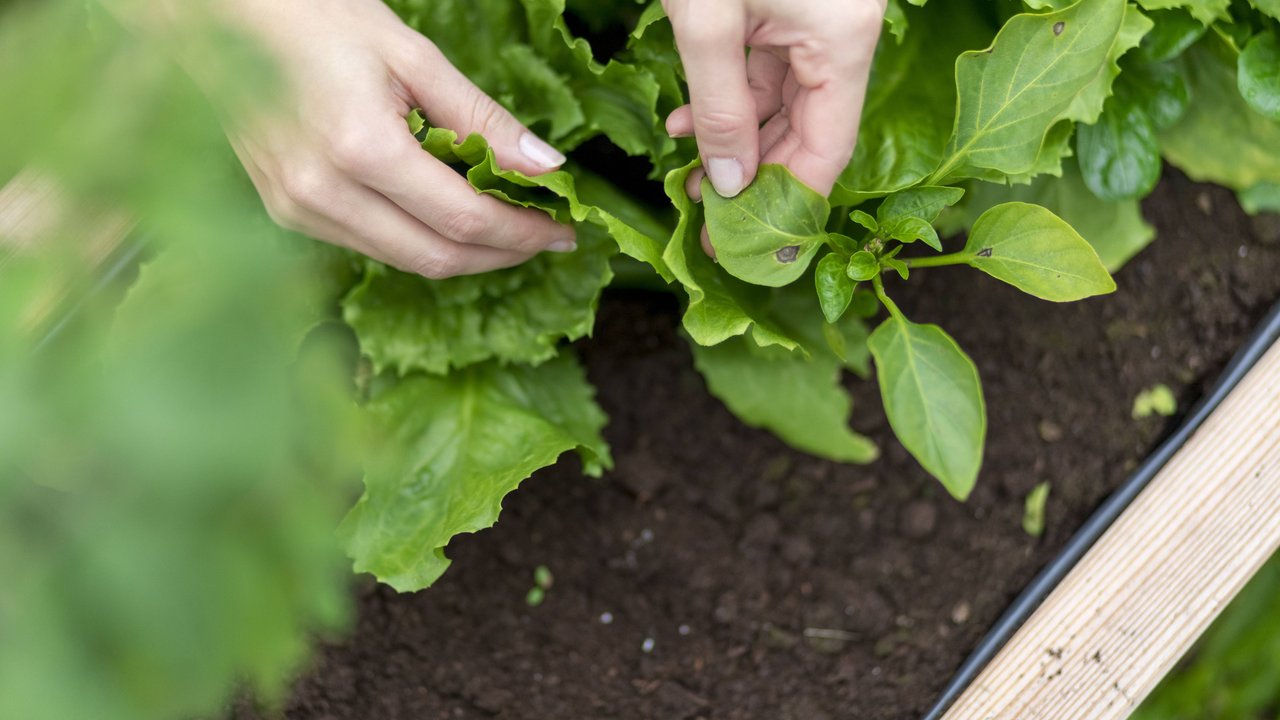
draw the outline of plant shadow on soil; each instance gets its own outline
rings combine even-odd
[[[456,540],[448,550],[455,564],[434,589],[404,596],[367,582],[360,591],[358,624],[347,642],[325,647],[286,703],[283,717],[300,720],[460,719],[549,720],[918,718],[1006,605],[1179,419],[1135,421],[1130,414],[1134,395],[1155,383],[1167,383],[1188,410],[1280,294],[1280,238],[1243,214],[1230,192],[1169,172],[1144,211],[1160,232],[1157,241],[1119,274],[1117,295],[1065,306],[1034,300],[979,273],[950,268],[916,272],[894,295],[911,318],[945,326],[976,360],[982,374],[990,413],[989,446],[977,488],[968,504],[955,503],[910,459],[888,430],[873,382],[849,380],[856,397],[854,426],[879,442],[885,458],[868,467],[838,465],[793,452],[766,432],[745,427],[707,393],[680,336],[675,301],[638,292],[607,295],[595,338],[579,346],[606,412],[618,469],[600,481],[584,479],[573,459],[538,473],[511,496],[497,528]],[[1052,482],[1044,539],[1029,538],[1020,527],[1024,497],[1041,481]],[[555,583],[536,609],[523,602],[538,564],[550,567]],[[243,702],[230,715],[238,720],[260,717]]]

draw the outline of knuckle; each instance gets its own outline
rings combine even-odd
[[[281,197],[272,203],[283,208],[292,216],[296,216],[299,209],[311,210],[318,209],[325,204],[331,185],[327,173],[314,164],[299,164],[284,170],[279,180]]]
[[[743,114],[722,108],[712,107],[712,108],[699,111],[695,110],[695,121],[699,135],[707,135],[720,136],[733,134],[754,123],[754,119],[749,119]]]
[[[671,18],[672,24],[680,46],[686,51],[719,46],[725,44],[728,34],[724,25],[713,18],[704,18],[692,17],[695,13],[691,10],[686,10]]]
[[[493,100],[476,89],[472,94],[472,100],[470,104],[467,119],[469,130],[486,136],[501,126],[506,114],[502,107]]]
[[[340,171],[355,175],[363,175],[367,174],[386,160],[384,148],[386,144],[366,125],[353,122],[340,123],[329,137],[330,149],[330,156],[334,164]]]
[[[455,241],[466,243],[475,243],[484,237],[489,229],[489,221],[485,216],[474,208],[468,207],[452,208],[440,216],[438,228],[443,235]]]
[[[846,41],[852,38],[864,38],[869,36],[873,37],[879,34],[883,21],[884,13],[878,2],[857,2],[846,4],[843,11],[831,19],[827,29],[841,39]]]
[[[461,274],[461,265],[456,255],[438,250],[419,253],[410,258],[408,265],[405,269],[429,279],[436,280],[442,280],[454,277]]]

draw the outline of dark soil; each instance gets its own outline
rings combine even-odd
[[[979,487],[966,505],[950,500],[892,439],[871,382],[852,382],[858,401],[855,424],[885,448],[885,458],[870,467],[843,466],[795,453],[766,433],[743,426],[706,392],[678,330],[675,304],[648,294],[617,294],[606,299],[596,337],[580,347],[607,412],[618,469],[602,481],[585,480],[572,460],[538,474],[510,498],[497,528],[457,540],[448,550],[456,564],[434,589],[406,596],[368,584],[359,598],[359,623],[348,643],[327,648],[288,702],[285,717],[312,720],[474,719],[545,720],[917,718],[1011,599],[1177,420],[1133,420],[1133,396],[1157,382],[1171,385],[1185,410],[1198,397],[1280,293],[1280,245],[1241,212],[1230,193],[1170,174],[1145,209],[1161,233],[1156,243],[1118,275],[1120,292],[1108,298],[1061,306],[1034,300],[978,273],[943,269],[916,273],[895,295],[911,317],[948,328],[979,364],[990,408],[990,439]],[[1020,526],[1025,495],[1044,480],[1052,483],[1046,537],[1032,540]],[[556,579],[542,606],[525,606],[537,565],[548,565]]]

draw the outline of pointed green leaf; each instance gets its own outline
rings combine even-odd
[[[1062,179],[1043,176],[1026,185],[1008,186],[977,182],[964,203],[961,226],[970,227],[982,213],[1002,203],[1017,201],[1041,205],[1065,220],[1093,247],[1108,270],[1114,273],[1155,238],[1155,229],[1143,219],[1137,200],[1110,202],[1099,199],[1084,183],[1076,163],[1065,163]]]
[[[1257,34],[1245,47],[1239,59],[1238,72],[1238,81],[1241,94],[1254,110],[1273,121],[1280,122],[1280,43],[1275,32],[1269,31]]]
[[[815,278],[816,289],[823,313],[828,323],[836,323],[849,307],[856,285],[846,272],[847,260],[837,253],[829,253],[820,260],[816,267]]]
[[[870,232],[875,233],[879,231],[879,224],[875,217],[861,210],[856,209],[851,212],[850,217],[852,221]]]
[[[918,217],[900,217],[886,223],[882,229],[887,238],[904,243],[913,243],[917,241],[922,241],[930,247],[940,252],[942,251],[942,245],[937,232],[930,222]]]
[[[1116,289],[1115,283],[1094,250],[1071,226],[1048,210],[1040,206],[1014,202],[999,205],[985,212],[974,224],[964,251],[968,264],[1037,297],[1054,302],[1067,302],[1112,292]]]
[[[358,572],[369,572],[401,592],[430,586],[450,565],[443,550],[454,536],[487,528],[497,521],[503,498],[536,470],[554,463],[561,454],[577,448],[588,472],[596,473],[610,464],[607,447],[599,434],[607,419],[593,400],[593,390],[573,357],[565,355],[536,368],[492,363],[474,366],[444,378],[422,375],[405,378],[372,400],[367,407],[372,441],[382,449],[368,453],[364,494],[339,529]]]
[[[799,180],[784,165],[762,165],[754,182],[734,198],[722,198],[707,179],[703,181],[703,194],[708,234],[719,262],[731,275],[754,284],[778,287],[796,280],[808,267],[813,257],[826,240],[825,226],[831,211],[826,199]]]
[[[965,52],[956,62],[958,109],[953,133],[946,152],[947,161],[933,177],[938,180],[973,176],[987,169],[1015,176],[1034,168],[1047,134],[1060,120],[1087,117],[1086,109],[1074,107],[1078,97],[1092,88],[1114,62],[1111,54],[1123,25],[1127,3],[1114,0],[1082,0],[1075,5],[1054,13],[1017,15],[1008,21],[989,50]],[[1101,111],[1102,95],[1093,114]]]
[[[898,315],[888,319],[871,334],[868,345],[873,356],[884,405],[890,423],[903,446],[958,499],[967,499],[975,483],[982,461],[986,430],[985,404],[976,367],[950,336],[937,326],[915,324]]]
[[[921,219],[928,223],[932,223],[944,209],[955,204],[963,198],[965,190],[957,187],[920,186],[890,195],[886,198],[877,211],[877,219],[882,226],[893,221],[909,217]]]

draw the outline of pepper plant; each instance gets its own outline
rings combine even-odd
[[[482,137],[459,138],[414,114],[408,120],[427,151],[451,164],[480,192],[578,224],[579,251],[480,276],[432,282],[359,260],[359,280],[342,301],[343,318],[354,329],[367,364],[360,390],[379,450],[366,465],[365,493],[342,527],[356,566],[405,591],[430,585],[446,570],[449,539],[493,524],[507,492],[567,451],[577,451],[588,474],[602,474],[612,462],[601,432],[606,420],[567,342],[590,335],[599,298],[618,270],[645,273],[683,299],[682,327],[709,389],[746,423],[767,429],[797,449],[842,462],[871,463],[880,449],[849,427],[853,401],[841,382],[844,371],[876,378],[889,422],[904,447],[956,498],[967,498],[980,475],[987,413],[976,366],[945,330],[909,317],[892,298],[915,269],[951,266],[974,268],[1048,302],[1074,301],[1108,293],[1117,287],[1110,275],[1154,237],[1137,208],[1168,159],[1193,177],[1232,186],[1251,210],[1280,209],[1280,97],[1274,0],[933,0],[891,0],[873,70],[857,151],[828,198],[813,192],[779,166],[763,166],[751,187],[729,200],[703,182],[701,203],[691,200],[685,186],[699,164],[692,141],[668,138],[661,120],[687,100],[671,28],[657,2],[564,0],[387,0],[408,23],[437,41],[455,64],[571,157],[563,170],[532,178],[500,168]],[[616,175],[617,153],[644,159],[670,204],[640,200],[640,178]],[[606,61],[575,30],[622,48]],[[700,246],[704,225],[715,251],[714,261]]]

